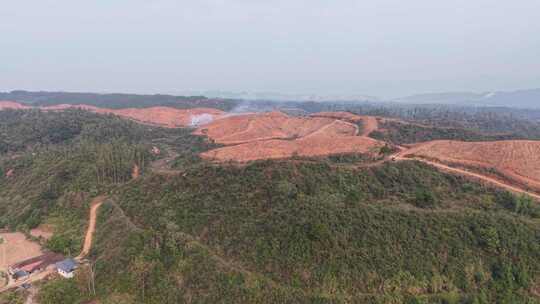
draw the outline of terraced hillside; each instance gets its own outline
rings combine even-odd
[[[227,146],[202,153],[202,158],[220,161],[232,161],[243,162],[266,159],[288,158],[294,156],[312,157],[352,153],[368,153],[377,154],[384,143],[367,137],[365,133],[359,135],[359,126],[339,116],[333,116],[326,114],[317,115],[310,117],[292,117],[280,112],[269,112],[269,113],[241,115],[223,118],[215,121],[198,129],[195,134],[207,136],[216,142]],[[371,119],[353,115],[356,122],[371,122]]]

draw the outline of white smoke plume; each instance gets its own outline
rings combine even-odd
[[[191,126],[196,127],[202,125],[207,124],[213,121],[214,117],[210,114],[204,113],[205,114],[196,115],[192,115],[191,118]]]

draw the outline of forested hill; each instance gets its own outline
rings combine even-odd
[[[0,111],[0,153],[15,153],[27,151],[40,151],[44,148],[52,148],[77,144],[86,141],[101,143],[119,139],[130,143],[139,142],[145,137],[148,132],[142,125],[111,115],[99,115],[86,111],[74,109],[65,111],[45,112],[38,110],[6,110]]]
[[[53,227],[54,235],[45,245],[49,249],[69,255],[80,250],[90,201],[99,194],[108,197],[99,212],[95,242],[89,257],[95,273],[95,290],[91,287],[92,275],[88,268],[80,268],[74,280],[55,279],[37,286],[39,304],[84,303],[123,304],[212,303],[537,303],[540,290],[540,209],[532,200],[480,185],[460,177],[439,172],[432,167],[415,161],[389,162],[375,166],[363,166],[360,158],[352,163],[331,158],[255,162],[245,165],[208,163],[198,158],[197,154],[215,146],[201,137],[193,136],[189,129],[164,129],[140,125],[112,116],[101,116],[80,111],[53,112],[15,111],[1,130],[6,152],[0,153],[0,228],[25,231],[44,223]],[[0,304],[24,303],[25,292],[0,294]],[[40,139],[31,135],[40,129]],[[155,145],[160,153],[151,153]]]
[[[125,94],[108,94],[86,93],[54,92],[38,92],[22,91],[0,92],[0,100],[5,100],[14,101],[31,104],[38,106],[45,106],[59,104],[85,104],[99,107],[118,108],[161,106],[168,106],[178,108],[210,107],[225,110],[230,110],[236,106],[237,101],[226,99],[208,98],[201,96],[178,96],[157,94],[153,95]]]

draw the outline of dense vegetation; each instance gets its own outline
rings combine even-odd
[[[485,109],[465,108],[416,108],[400,114],[402,118],[422,123],[431,126],[449,128],[465,129],[477,133],[494,136],[504,136],[522,139],[540,139],[540,128],[539,119],[533,115],[538,115],[538,111],[531,110],[529,116],[521,110],[489,108]]]
[[[371,137],[398,145],[422,142],[434,140],[446,140],[475,141],[490,141],[516,139],[522,138],[516,134],[499,134],[483,133],[479,131],[469,129],[453,127],[437,127],[412,123],[389,121],[379,124],[380,130],[373,131],[370,135]]]
[[[100,116],[79,111],[70,111],[63,113],[19,112],[2,131],[9,152],[0,158],[0,227],[25,230],[47,222],[55,227],[55,236],[46,244],[50,249],[72,255],[79,250],[90,199],[101,193],[110,197],[100,210],[95,244],[90,255],[91,265],[79,270],[75,280],[53,280],[40,287],[40,304],[83,303],[96,298],[102,303],[498,303],[536,303],[540,285],[540,211],[537,203],[526,197],[518,197],[470,182],[463,178],[442,173],[422,163],[411,161],[363,167],[363,156],[344,155],[318,159],[255,162],[245,166],[219,166],[203,162],[195,155],[213,146],[202,138],[190,135],[190,130],[168,130],[137,125],[111,116]],[[57,123],[77,126],[54,141],[40,142],[22,127]],[[174,159],[165,175],[156,165],[162,157]],[[7,294],[0,297],[1,303],[18,303],[21,294]],[[132,180],[133,165],[140,166],[141,177]],[[148,153],[154,145],[164,150],[158,156]],[[95,271],[96,277],[93,285],[90,269]],[[12,176],[5,176],[13,168]]]
[[[124,120],[116,116],[110,115],[100,115],[80,110],[71,110],[59,112],[43,112],[39,110],[5,110],[0,112],[0,153],[11,153],[38,150],[45,150],[50,147],[55,148],[72,144],[80,144],[84,142],[102,143],[120,140],[129,143],[139,142],[152,136],[151,131],[148,127]]]
[[[152,175],[121,188],[116,194],[116,202],[101,211],[102,228],[94,255],[98,260],[98,285],[103,293],[135,294],[138,299],[147,303],[215,302],[228,303],[347,303],[425,301],[437,303],[461,303],[525,302],[535,285],[540,265],[536,261],[540,256],[538,213],[520,215],[508,202],[514,197],[483,188],[457,177],[439,173],[424,165],[413,162],[393,164],[362,170],[330,167],[318,164],[289,164],[281,162],[261,162],[242,168],[231,167],[197,166],[176,177]],[[118,235],[112,234],[112,226],[122,230],[124,243],[117,245]],[[113,272],[118,274],[116,280],[110,281]]]
[[[112,186],[130,180],[134,166],[138,166],[139,171],[144,171],[150,158],[148,144],[144,143],[144,139],[157,133],[145,127],[111,116],[103,116],[81,111],[73,111],[44,113],[39,111],[0,111],[1,138],[7,153],[0,161],[0,226],[26,231],[46,222],[54,222],[58,232],[48,243],[49,248],[66,253],[77,253],[81,244],[89,198],[106,190]]]

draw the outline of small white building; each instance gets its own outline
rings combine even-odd
[[[74,277],[75,270],[78,268],[78,264],[75,260],[71,259],[66,259],[66,260],[56,263],[57,270],[59,274],[65,278],[69,279]]]

